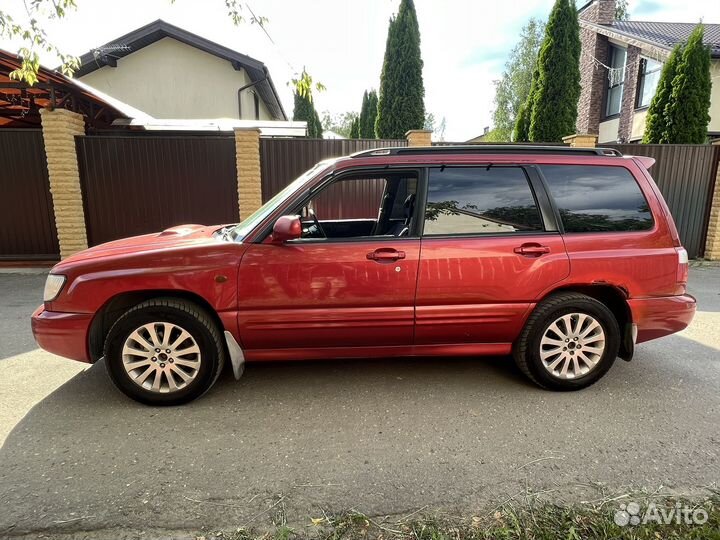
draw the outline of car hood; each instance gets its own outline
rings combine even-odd
[[[161,232],[126,238],[105,243],[79,252],[61,261],[58,265],[75,264],[90,260],[136,254],[169,249],[194,246],[216,242],[212,236],[214,232],[223,227],[224,225],[207,226],[195,224],[188,224],[169,228]]]

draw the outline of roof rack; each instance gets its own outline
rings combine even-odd
[[[583,148],[560,146],[518,145],[444,145],[429,147],[393,147],[379,148],[357,152],[351,155],[352,158],[397,155],[446,154],[565,154],[622,157],[622,153],[615,149],[598,147],[594,148]]]

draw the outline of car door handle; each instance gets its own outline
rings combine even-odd
[[[542,255],[550,252],[550,248],[536,243],[527,243],[515,248],[514,247],[514,252],[521,255],[529,257],[538,257]]]
[[[368,252],[366,256],[368,260],[372,260],[380,262],[387,261],[396,261],[400,259],[405,259],[406,255],[404,251],[400,251],[390,248],[379,248],[372,252]]]

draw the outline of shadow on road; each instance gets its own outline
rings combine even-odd
[[[644,346],[633,363],[618,361],[607,377],[593,387],[580,393],[552,393],[535,388],[522,377],[509,358],[370,360],[249,365],[242,380],[236,383],[227,373],[210,393],[187,407],[151,408],[130,401],[113,388],[100,364],[75,377],[36,406],[15,428],[0,451],[0,532],[13,526],[13,533],[40,529],[89,530],[106,527],[142,528],[149,525],[174,529],[242,525],[267,521],[281,512],[304,523],[326,511],[354,509],[372,514],[411,512],[419,508],[469,509],[513,495],[526,486],[565,494],[574,487],[587,490],[592,481],[612,486],[700,487],[719,477],[720,431],[717,421],[719,372],[718,351],[678,336]]]

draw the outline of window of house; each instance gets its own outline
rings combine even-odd
[[[654,60],[642,58],[640,66],[640,72],[638,94],[638,100],[637,107],[648,107],[656,91],[660,77],[663,64]]]
[[[600,166],[558,165],[543,165],[541,169],[551,194],[558,208],[566,232],[574,233],[585,232],[632,231],[651,229],[653,225],[653,219],[647,202],[632,174],[623,167]]]
[[[624,84],[626,57],[627,51],[623,48],[612,46],[610,48],[610,61],[609,66],[611,70],[608,77],[608,85],[606,95],[606,105],[605,116],[608,117],[620,114]]]
[[[516,167],[493,166],[495,167],[454,167],[434,168],[430,170],[427,202],[425,211],[424,236],[463,234],[487,234],[510,233],[543,230],[542,220],[526,176],[522,168]]]

